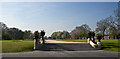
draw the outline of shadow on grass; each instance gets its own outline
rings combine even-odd
[[[120,48],[120,46],[116,43],[106,43],[102,44],[102,49],[107,49],[107,48],[111,49],[112,48],[116,48],[116,49]]]

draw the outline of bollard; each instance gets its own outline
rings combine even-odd
[[[88,38],[88,43],[90,43],[90,38]]]

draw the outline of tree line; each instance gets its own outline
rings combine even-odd
[[[104,36],[105,35],[109,35],[111,37],[109,38],[116,39],[120,39],[120,10],[118,9],[114,11],[114,14],[108,17],[97,22],[97,25],[96,32],[102,34]]]
[[[104,36],[103,37],[107,35],[108,37],[109,35],[110,39],[120,39],[120,10],[118,9],[114,11],[114,14],[108,17],[106,17],[106,18],[99,21],[97,21],[96,25],[97,27],[94,32],[96,33],[96,37],[98,35]],[[34,36],[32,32],[30,31],[32,30],[27,30],[23,31],[17,28],[8,28],[5,23],[0,22],[0,34],[1,32],[0,36],[0,40],[2,38],[4,40],[20,40],[29,39],[33,39],[33,35]],[[88,35],[87,33],[92,29],[88,26],[90,25],[84,24],[80,25],[82,26],[78,26],[70,32],[66,31],[62,31],[54,32],[52,33],[51,37],[48,38],[55,39],[87,39]],[[47,36],[44,37],[47,38]]]
[[[17,28],[9,28],[6,26],[7,25],[1,22],[0,23],[0,28],[2,31],[1,30],[2,33],[0,35],[3,41],[4,40],[18,40],[31,39],[33,38],[33,33],[29,30],[27,30],[23,31]]]
[[[78,26],[73,30],[69,33],[68,31],[62,31],[64,32],[59,31],[57,32],[53,32],[51,36],[52,39],[84,39],[82,38],[87,39],[88,35],[87,33],[92,29],[86,24],[82,24],[84,25]]]
[[[108,17],[106,17],[106,18],[99,21],[97,21],[96,25],[97,27],[94,32],[96,33],[96,36],[101,35],[103,38],[104,40],[104,36],[107,36],[111,39],[120,39],[120,10],[118,9],[114,11],[114,14]],[[84,24],[80,26],[77,26],[74,30],[73,29],[70,33],[66,31],[60,32],[60,31],[52,33],[51,38],[54,39],[85,39],[89,36],[88,35],[87,33],[92,29],[88,26],[90,25]]]

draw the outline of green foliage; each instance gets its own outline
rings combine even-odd
[[[88,34],[87,34],[89,30],[90,32],[90,28],[87,24],[83,24],[83,25],[76,27],[71,33],[72,40],[73,39],[78,39],[87,38]]]
[[[118,34],[118,29],[117,31],[116,27],[112,26],[108,29],[108,34],[111,38],[116,39],[116,38]]]
[[[102,33],[103,37],[105,34],[105,32],[107,29],[108,28],[112,25],[111,24],[113,18],[111,16],[109,17],[108,17],[104,19],[97,22],[97,25],[96,32]]]
[[[29,30],[25,30],[24,33],[24,39],[32,39],[33,37],[33,33]]]
[[[0,29],[2,29],[2,31],[0,31],[0,39],[2,35],[2,39],[5,40],[18,40],[31,39],[33,38],[33,34],[30,30],[26,30],[25,32],[17,28],[9,28],[6,26],[7,25],[1,22],[0,23],[0,27],[1,25]],[[2,33],[1,34],[1,32],[2,32]]]
[[[5,32],[7,32],[11,35],[14,40],[23,40],[24,32],[23,31],[18,29],[19,28],[9,28],[8,31]]]
[[[118,32],[117,39],[120,39],[120,9],[119,8],[114,11],[114,17],[115,15],[114,19],[115,17],[114,22],[116,29],[117,27]],[[120,2],[119,3],[120,5]]]
[[[63,31],[62,38],[63,39],[70,39],[71,37],[69,32],[65,31]]]
[[[59,32],[61,31],[57,32],[57,39],[61,39],[62,37],[63,32]]]
[[[84,24],[82,25],[77,27],[70,33],[66,31],[60,32],[60,31],[52,33],[51,37],[53,38],[51,39],[70,39],[70,38],[74,39],[78,39],[87,38],[88,35],[87,32],[90,31],[90,27],[86,24]]]
[[[7,40],[11,40],[12,38],[12,37],[8,32],[4,32],[2,36],[2,39]]]
[[[113,15],[106,18],[97,22],[97,26],[96,31],[98,33],[102,33],[103,37],[105,35],[108,35],[112,38],[116,39],[120,39],[120,29],[119,31],[120,27],[120,10],[118,9],[115,10]],[[116,36],[116,34],[117,34],[117,35]]]
[[[69,32],[65,31],[62,32],[58,31],[59,32],[55,32],[51,35],[52,39],[69,39],[70,37],[70,36]]]
[[[2,34],[0,34],[0,40],[2,38]]]
[[[2,38],[2,29],[0,27],[0,41]]]
[[[47,35],[46,37],[45,35],[44,39],[48,39]]]
[[[56,35],[57,37],[57,32],[53,32],[55,33],[52,33],[51,38],[53,39],[57,39]]]

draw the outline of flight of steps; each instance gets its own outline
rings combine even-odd
[[[39,50],[44,51],[85,51],[92,50],[96,50],[96,49],[92,47],[89,43],[48,43],[40,45]]]

